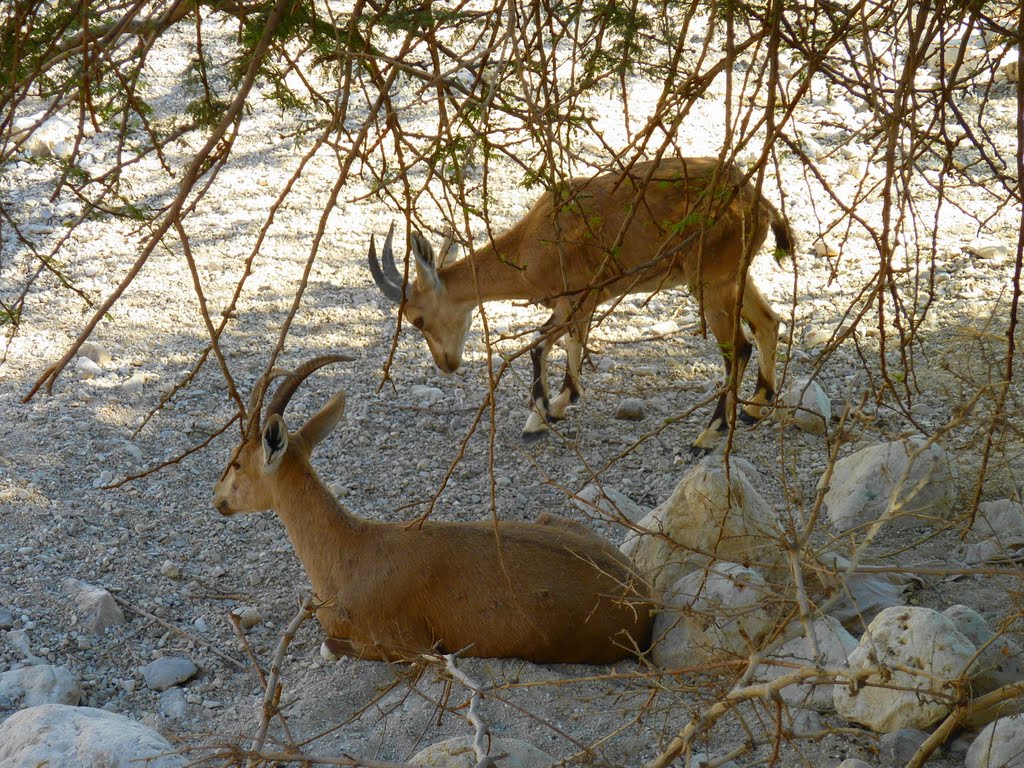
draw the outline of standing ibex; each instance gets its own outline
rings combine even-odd
[[[741,285],[741,277],[771,228],[780,251],[792,250],[787,224],[771,203],[757,192],[736,167],[713,158],[670,158],[634,164],[627,172],[609,172],[590,178],[571,179],[555,192],[545,192],[518,223],[467,258],[445,266],[446,248],[436,263],[431,245],[417,232],[412,235],[411,249],[416,265],[416,282],[404,286],[404,317],[423,333],[438,368],[449,374],[459,368],[474,307],[490,301],[524,299],[550,307],[554,312],[538,331],[540,338],[531,351],[533,369],[532,408],[523,433],[524,439],[540,435],[580,396],[581,358],[596,308],[603,302],[629,294],[685,285],[702,303],[704,316],[730,367],[736,331],[737,303],[740,317],[751,326],[759,347],[759,372],[756,392],[739,413],[748,422],[761,418],[776,394],[775,372],[779,319],[749,276]],[[390,232],[379,262],[372,237],[368,258],[372,275],[386,298],[402,303],[404,278],[395,265]],[[549,402],[546,362],[551,345],[567,332],[567,369],[562,392]],[[691,447],[698,454],[713,448],[727,428],[728,398],[723,393],[709,425]],[[740,329],[738,367],[740,379],[751,353],[751,343]]]
[[[632,573],[629,563],[609,542],[580,526],[513,522],[460,522],[382,523],[353,516],[324,486],[310,465],[310,453],[340,420],[346,399],[340,391],[296,433],[288,433],[282,414],[295,390],[309,374],[328,363],[352,358],[333,355],[308,361],[282,383],[267,409],[266,425],[260,426],[259,406],[251,406],[245,440],[232,453],[231,459],[214,492],[213,506],[223,515],[271,509],[279,515],[319,599],[326,602],[317,615],[327,635],[323,652],[330,657],[345,655],[384,660],[408,658],[435,648],[475,656],[518,657],[538,662],[607,663],[647,649],[651,625],[649,587]]]

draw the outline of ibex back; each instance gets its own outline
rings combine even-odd
[[[368,261],[376,283],[390,300],[403,304],[406,319],[423,333],[438,368],[449,373],[459,368],[474,307],[490,301],[525,299],[553,309],[531,352],[533,368],[532,407],[523,432],[524,439],[544,435],[549,423],[563,418],[568,405],[579,398],[582,354],[598,304],[625,295],[684,285],[700,299],[707,324],[719,344],[729,371],[735,347],[740,380],[751,353],[751,343],[736,322],[737,315],[751,326],[759,347],[759,372],[756,391],[739,412],[744,421],[755,421],[764,416],[777,391],[775,374],[779,319],[746,272],[771,227],[780,250],[792,250],[788,225],[767,199],[760,195],[735,166],[722,164],[715,158],[670,158],[634,164],[630,170],[570,180],[557,193],[545,192],[518,223],[467,258],[445,266],[446,247],[436,261],[432,247],[418,232],[412,235],[411,249],[416,265],[416,280],[407,286],[395,264],[390,233],[379,261],[372,238]],[[711,450],[727,429],[731,390],[721,395],[710,423],[690,448],[697,454]],[[567,369],[559,396],[549,400],[546,359],[553,343],[567,333]]]
[[[237,447],[215,490],[213,504],[222,515],[272,509],[279,515],[319,598],[326,603],[316,614],[327,635],[325,654],[389,660],[408,658],[433,649],[475,656],[518,657],[538,662],[607,663],[647,649],[651,624],[649,588],[632,573],[629,563],[607,540],[578,526],[512,522],[460,522],[382,523],[353,516],[324,486],[310,465],[310,453],[341,419],[345,394],[338,393],[296,433],[289,433],[283,419],[284,408],[303,379],[323,364],[349,358],[333,356],[311,360],[284,381],[268,407],[265,426],[260,426],[259,407],[251,404],[246,439]]]

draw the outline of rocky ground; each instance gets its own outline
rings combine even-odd
[[[0,672],[43,662],[67,668],[81,687],[83,704],[129,715],[162,732],[194,764],[224,765],[229,745],[251,743],[264,691],[228,616],[243,612],[247,644],[265,667],[309,587],[305,575],[273,513],[223,519],[210,506],[211,491],[238,436],[235,426],[193,454],[232,414],[220,371],[210,362],[151,418],[164,397],[188,375],[207,340],[186,263],[171,246],[155,254],[53,389],[21,402],[36,379],[73,342],[91,313],[80,297],[45,276],[34,285],[20,327],[3,354],[0,405],[8,423],[0,454]],[[394,310],[378,292],[364,263],[369,236],[383,233],[396,214],[356,182],[333,212],[281,362],[290,367],[315,354],[345,350],[358,359],[317,373],[296,396],[287,416],[297,426],[339,388],[348,391],[347,417],[314,456],[317,470],[354,513],[386,521],[412,518],[432,506],[438,520],[531,519],[543,510],[579,515],[570,498],[595,479],[649,508],[666,499],[691,462],[686,450],[710,414],[703,402],[723,375],[714,342],[700,336],[696,304],[679,290],[629,298],[592,333],[583,400],[556,434],[534,445],[520,442],[530,367],[521,356],[498,384],[493,408],[477,420],[492,365],[479,320],[473,326],[463,369],[453,377],[438,376],[423,342],[409,329],[394,341]],[[935,269],[906,256],[899,289],[917,317],[929,288],[931,304],[905,369],[890,345],[890,375],[911,385],[907,408],[868,396],[838,450],[844,456],[866,442],[952,425],[942,443],[959,465],[957,517],[971,509],[987,431],[985,401],[970,414],[963,408],[977,390],[1000,376],[1016,230],[1012,212],[997,212],[980,234],[976,225],[996,204],[981,187],[956,190],[935,231]],[[464,672],[496,688],[482,708],[494,735],[523,738],[559,759],[590,750],[611,765],[640,765],[718,696],[722,680],[664,673],[635,662],[606,667],[539,666],[515,660],[464,660]],[[825,346],[878,269],[877,253],[862,232],[825,235],[834,252],[813,248],[829,204],[790,157],[782,165],[787,214],[801,243],[793,265],[777,265],[764,253],[753,268],[759,285],[784,317],[786,376],[814,375],[838,412],[878,386],[878,317],[870,313],[837,347]],[[472,731],[459,712],[441,711],[447,692],[438,669],[349,660],[330,665],[319,658],[320,629],[307,622],[288,649],[282,671],[290,737],[275,726],[271,734],[317,754],[405,761],[427,744]],[[212,316],[226,304],[264,217],[307,145],[289,118],[258,97],[234,155],[188,224]],[[221,347],[245,393],[262,370],[292,302],[329,189],[337,174],[336,159],[325,155],[312,162],[272,227]],[[45,247],[64,237],[59,268],[87,297],[102,301],[135,259],[144,228],[123,219],[90,219],[69,233],[63,223],[77,212],[75,200],[46,198],[55,168],[26,160],[4,169],[0,197]],[[913,603],[927,607],[972,606],[995,625],[1019,611],[1016,575],[943,576],[964,564],[958,527],[883,533],[870,551],[872,562],[924,569]],[[756,488],[784,521],[805,519],[837,433],[817,437],[771,421],[737,432],[733,450],[757,469]],[[836,189],[855,194],[855,171],[876,172],[849,130],[870,118],[846,98],[816,94],[799,114],[811,143],[850,147],[818,161]],[[792,713],[820,737],[782,744],[782,764],[828,766],[856,756],[878,765],[876,737],[835,717]],[[773,748],[774,709],[750,706],[719,724],[700,747],[717,756],[768,735],[752,754],[767,757]],[[1020,442],[1014,415],[989,458],[981,500],[1019,498]],[[493,348],[513,355],[545,312],[534,307],[500,304],[486,307]],[[520,189],[515,169],[497,166],[489,184],[502,191],[490,213],[505,226],[526,210],[533,193]],[[686,151],[694,155],[717,152],[721,105],[703,100],[689,122]],[[8,299],[35,266],[24,246],[5,234],[0,253],[0,289]],[[110,591],[118,608],[107,627],[88,626],[71,578]],[[164,656],[191,660],[195,675],[159,693],[145,669]],[[131,169],[133,185],[153,201],[166,200],[174,181],[145,162]],[[1015,92],[1007,82],[984,107],[1006,121],[995,140],[1012,144]],[[170,38],[152,88],[172,90],[181,61]],[[847,552],[854,541],[819,523],[816,543]],[[101,132],[86,143],[91,163],[109,163],[109,136]],[[962,766],[963,739],[928,765]],[[626,399],[640,399],[639,421],[615,417]],[[868,197],[857,211],[868,222],[880,215],[881,201]],[[847,115],[845,127],[820,128],[822,114]],[[196,143],[183,140],[171,162],[187,162]],[[656,86],[637,80],[633,95],[641,105]],[[626,534],[620,525],[593,523],[617,542]],[[455,684],[447,705],[461,704],[468,695]],[[995,248],[964,250],[981,234]],[[1011,403],[1020,403],[1020,378],[1012,386]]]

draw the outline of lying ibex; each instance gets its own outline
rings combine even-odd
[[[340,420],[346,399],[341,391],[295,433],[288,433],[282,413],[299,384],[318,367],[349,357],[330,356],[309,361],[283,382],[267,409],[266,424],[260,428],[259,407],[251,407],[246,437],[235,450],[214,492],[213,506],[223,515],[271,509],[279,515],[319,599],[327,602],[316,614],[327,635],[325,656],[350,655],[368,659],[397,660],[435,649],[475,656],[517,657],[538,662],[607,663],[647,649],[651,626],[649,588],[632,573],[629,563],[608,541],[580,526],[514,522],[460,522],[384,523],[360,518],[348,512],[324,486],[310,465],[310,453]]]
[[[545,305],[554,311],[538,332],[540,338],[531,353],[533,367],[532,408],[523,432],[524,439],[544,434],[549,422],[563,418],[568,405],[579,399],[581,359],[596,308],[603,302],[628,294],[686,285],[702,302],[707,323],[721,348],[729,371],[736,329],[736,307],[742,293],[739,316],[751,326],[759,347],[759,372],[756,392],[739,413],[748,422],[761,418],[776,395],[775,373],[779,318],[748,276],[741,286],[741,277],[771,228],[780,250],[791,251],[788,225],[777,211],[733,165],[724,165],[715,158],[670,158],[636,164],[626,173],[613,172],[568,181],[557,193],[545,192],[518,223],[467,258],[445,266],[445,247],[436,263],[431,245],[417,232],[412,235],[411,251],[416,263],[416,281],[404,287],[404,317],[423,333],[437,366],[447,374],[459,368],[474,307],[493,300],[527,300]],[[368,258],[372,275],[386,298],[402,303],[404,278],[395,265],[390,232],[379,262],[372,237]],[[567,371],[561,393],[549,402],[546,362],[551,345],[567,332]],[[713,448],[727,428],[728,398],[723,393],[709,425],[691,447],[698,454]],[[751,353],[751,344],[741,330],[738,350],[740,379]]]

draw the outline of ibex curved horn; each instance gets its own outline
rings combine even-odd
[[[385,242],[381,260],[378,261],[374,238],[371,234],[371,240],[368,258],[370,270],[375,282],[385,297],[395,303],[400,303],[402,299],[402,290],[403,278],[395,264],[392,245],[394,229],[394,223],[390,228]]]
[[[247,421],[243,430],[244,437],[248,438],[260,431],[262,405],[267,388],[273,379],[282,376],[290,376],[294,374],[289,370],[275,367],[271,371],[260,376],[253,386],[246,412]]]
[[[281,415],[292,397],[305,378],[320,368],[331,363],[351,361],[356,359],[350,355],[340,354],[333,354],[314,358],[304,363],[297,369],[279,386],[266,410],[266,414],[268,418],[274,414]]]

